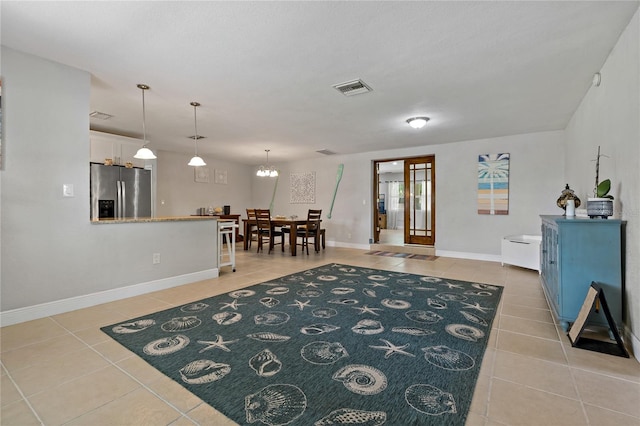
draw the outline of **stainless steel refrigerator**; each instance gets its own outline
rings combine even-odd
[[[120,166],[107,166],[99,164],[91,164],[90,180],[91,190],[91,220],[106,219],[141,218],[151,217],[151,171],[139,168],[127,168]]]

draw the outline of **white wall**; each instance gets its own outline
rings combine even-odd
[[[157,167],[158,171],[156,207],[156,215],[160,217],[173,216],[184,216],[196,214],[198,208],[211,206],[216,207],[231,206],[231,214],[241,214],[242,218],[246,216],[246,209],[251,203],[250,185],[252,168],[246,165],[218,159],[210,156],[203,156],[209,170],[209,183],[195,182],[194,167],[186,166],[193,154],[189,153],[182,154],[168,151],[158,151]],[[215,183],[215,170],[227,172],[227,184]]]
[[[626,221],[625,281],[626,323],[635,337],[636,346],[634,353],[640,354],[640,166],[640,77],[640,11],[636,13],[601,69],[602,81],[600,86],[590,88],[566,129],[565,164],[567,178],[583,202],[591,195],[595,182],[595,164],[592,160],[596,157],[597,147],[601,145],[601,153],[609,157],[600,160],[600,181],[610,177],[612,184],[611,194],[615,197],[614,216]]]
[[[372,234],[373,197],[372,180],[372,160],[435,154],[436,186],[436,249],[442,254],[478,254],[479,258],[490,258],[496,260],[500,253],[500,241],[503,236],[514,234],[540,234],[539,214],[563,214],[555,202],[564,187],[563,131],[556,131],[512,136],[398,150],[372,152],[363,154],[320,157],[291,164],[275,164],[281,171],[274,204],[274,214],[306,216],[307,208],[323,208],[323,225],[327,230],[327,240],[337,245],[367,247]],[[509,216],[477,215],[477,163],[479,154],[510,152],[510,197]],[[316,204],[290,204],[289,173],[316,171]],[[252,195],[256,207],[269,207],[275,181],[270,179],[254,177]],[[336,182],[336,173],[339,163],[345,164],[331,220],[327,218]]]
[[[89,115],[90,76],[86,72],[2,47],[3,107],[3,136],[4,164],[0,192],[2,245],[0,254],[1,272],[1,310],[3,314],[3,325],[7,325],[4,314],[8,311],[124,288],[140,283],[159,282],[167,286],[167,280],[204,271],[217,274],[215,221],[108,225],[90,224],[89,217]],[[74,184],[75,197],[62,198],[62,184]],[[152,253],[161,253],[161,265],[152,265]]]

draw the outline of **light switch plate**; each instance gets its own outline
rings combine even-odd
[[[74,185],[72,184],[63,184],[63,197],[74,197]]]

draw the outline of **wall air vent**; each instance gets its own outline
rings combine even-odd
[[[363,82],[363,81],[359,79],[355,80],[333,85],[334,88],[346,96],[352,96],[369,92],[371,92],[373,89]]]
[[[330,150],[324,149],[322,150],[318,150],[315,152],[325,155],[334,155],[337,153]]]
[[[107,120],[113,117],[112,115],[96,111],[94,111],[89,114],[90,118],[94,118],[103,120]]]

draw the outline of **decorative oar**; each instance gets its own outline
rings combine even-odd
[[[270,205],[270,211],[273,212],[274,201],[276,193],[277,186],[278,184],[279,174],[278,172],[278,176],[276,176],[272,198]]]
[[[336,184],[330,209],[330,210],[327,216],[330,220],[331,219],[333,207],[337,193],[338,187],[342,177],[344,168],[344,164],[339,164],[337,173],[336,178]]]

